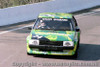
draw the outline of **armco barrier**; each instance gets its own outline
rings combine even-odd
[[[100,0],[53,0],[55,1],[51,1],[39,3],[28,5],[21,6],[8,8],[4,9],[0,9],[0,26],[11,24],[12,24],[16,23],[30,20],[35,19],[38,15],[39,13],[44,12],[73,12],[88,8],[100,5]]]

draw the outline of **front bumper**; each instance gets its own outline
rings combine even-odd
[[[37,54],[50,55],[66,55],[71,56],[69,55],[74,55],[76,50],[76,44],[74,47],[70,47],[56,46],[42,46],[44,45],[35,46],[27,44],[27,52],[30,54]],[[42,48],[43,49],[47,49],[45,50],[38,50]],[[49,50],[49,48],[50,48],[50,49]],[[62,50],[63,50],[63,51],[62,52]]]
[[[75,47],[71,47],[59,46],[55,46],[43,45],[29,45],[29,48],[33,48],[44,49],[53,51],[54,50],[73,50],[74,48]]]

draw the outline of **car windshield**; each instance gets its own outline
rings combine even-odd
[[[60,30],[64,31],[62,30],[67,31],[72,31],[73,29],[71,21],[67,19],[62,19],[58,18],[60,19],[48,18],[38,18],[34,27],[34,29],[47,30]]]

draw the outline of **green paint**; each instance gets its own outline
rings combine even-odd
[[[32,30],[31,34],[40,35],[50,40],[51,41],[73,41],[75,33],[74,31],[54,31],[42,30]],[[68,32],[68,34],[66,33]],[[69,36],[70,36],[70,37],[69,38]]]
[[[62,18],[71,19],[72,18],[72,14],[62,13],[52,13],[46,12],[48,13],[40,13],[38,17],[41,18]]]

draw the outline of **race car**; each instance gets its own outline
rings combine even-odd
[[[67,56],[71,56],[75,58],[77,58],[77,51],[79,47],[80,35],[80,30],[79,28],[76,20],[72,14],[64,13],[52,13],[49,12],[45,13],[40,13],[33,26],[29,35],[26,40],[27,40],[27,53],[28,55],[32,54],[35,55],[33,54],[38,55],[52,55]]]

